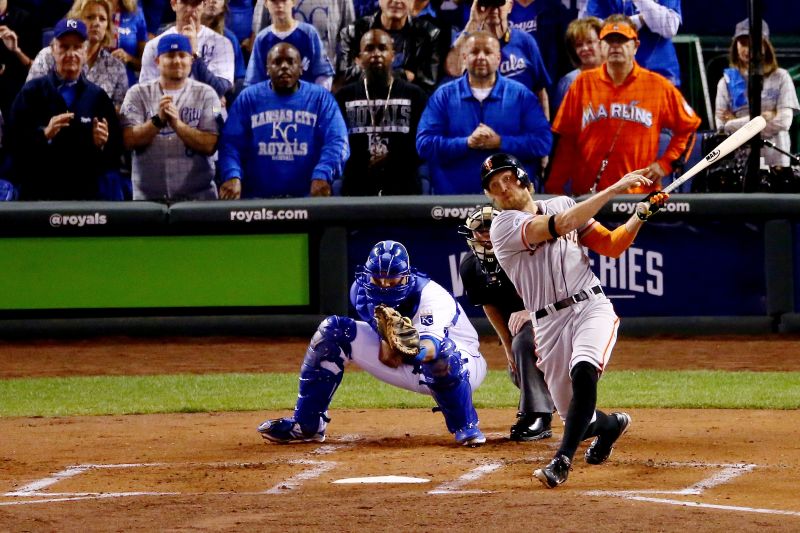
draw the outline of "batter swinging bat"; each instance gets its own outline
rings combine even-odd
[[[660,192],[669,193],[708,167],[714,164],[729,154],[749,140],[765,128],[766,122],[762,116],[756,116],[741,128],[732,134],[709,153],[699,162],[679,178],[671,183]]]

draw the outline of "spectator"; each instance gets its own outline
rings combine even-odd
[[[170,0],[172,8],[176,16],[175,24],[147,43],[143,54],[140,78],[141,84],[160,78],[155,59],[159,39],[164,35],[179,33],[186,35],[192,44],[194,60],[192,66],[191,78],[210,85],[221,98],[233,88],[235,62],[232,45],[228,39],[201,24],[203,0]]]
[[[501,57],[499,41],[490,33],[478,32],[470,35],[462,45],[467,71],[465,75],[438,88],[431,97],[421,119],[417,140],[417,148],[420,155],[430,166],[433,194],[478,194],[482,192],[477,177],[477,167],[491,153],[501,150],[515,155],[524,162],[531,177],[538,163],[537,158],[546,157],[551,148],[552,138],[549,125],[536,96],[521,84],[497,73]]]
[[[229,117],[224,127],[219,149],[220,173],[224,182],[219,190],[221,199],[320,196],[330,196],[332,181],[340,175],[349,154],[346,128],[334,98],[330,92],[319,86],[300,80],[302,65],[299,51],[289,43],[278,43],[267,55],[269,81],[261,82],[244,89],[232,106]]]
[[[636,57],[641,66],[664,76],[676,87],[680,87],[680,68],[672,39],[677,33],[682,20],[681,0],[589,0],[582,17],[588,15],[604,19],[614,14],[621,14],[629,16],[634,28],[638,33],[641,42]]]
[[[464,62],[457,59],[465,57],[461,48],[470,34],[483,29],[496,37],[500,43],[501,51],[500,74],[521,83],[537,95],[545,116],[549,119],[549,103],[547,88],[551,82],[544,65],[535,39],[523,31],[509,27],[508,17],[515,0],[506,0],[502,6],[486,7],[479,5],[479,0],[473,0],[467,25],[453,45],[448,62],[452,74],[459,75],[463,72]]]
[[[172,33],[159,40],[156,59],[160,74],[160,79],[136,85],[128,91],[122,111],[123,140],[126,148],[133,150],[132,175],[134,200],[208,200],[217,198],[217,189],[214,181],[215,167],[211,157],[215,152],[218,138],[223,121],[219,99],[210,86],[188,78],[192,62],[192,46],[187,36]]]
[[[142,11],[135,0],[113,0],[112,5],[116,39],[113,44],[115,48],[112,53],[117,58],[122,61],[125,65],[128,76],[128,83],[129,87],[137,83],[141,66],[141,59],[148,37],[146,22]]]
[[[772,142],[779,148],[785,151],[790,151],[791,145],[789,131],[793,118],[793,112],[800,110],[800,106],[792,78],[785,69],[779,68],[774,48],[769,39],[769,29],[767,23],[762,21],[763,85],[761,96],[761,114],[768,122],[761,134],[763,138]],[[750,120],[748,97],[748,77],[750,53],[749,19],[737,23],[729,55],[730,68],[725,69],[724,73],[717,86],[715,113],[718,127],[729,134],[739,129]],[[760,152],[767,165],[789,167],[790,163],[789,157],[769,147],[764,147]]]
[[[535,38],[545,66],[551,80],[558,79],[564,71],[567,61],[563,40],[569,20],[567,7],[559,0],[514,0],[513,7],[508,15],[509,25],[516,30],[523,31]]]
[[[69,18],[80,18],[86,25],[88,32],[88,45],[84,67],[84,71],[88,80],[102,88],[112,100],[116,109],[119,110],[128,88],[128,78],[124,63],[113,56],[109,49],[114,37],[112,19],[113,9],[108,0],[75,0],[72,8],[69,13]],[[54,68],[53,47],[46,47],[38,53],[30,69],[27,81],[46,75]]]
[[[602,28],[602,21],[593,16],[574,20],[568,25],[565,37],[567,49],[571,62],[577,67],[560,79],[556,87],[553,102],[553,109],[557,111],[567,91],[581,71],[587,70],[598,67],[605,62],[606,53],[599,38],[599,34]]]
[[[243,47],[248,46],[252,43],[243,42],[250,38],[254,9],[253,0],[232,0],[228,3],[228,7],[225,19],[225,27],[229,30],[236,36],[237,42],[241,42]]]
[[[339,36],[339,49],[337,55],[337,87],[358,80],[361,73],[361,68],[356,59],[359,54],[359,45],[362,36],[370,29],[383,29],[393,38],[395,57],[393,66],[395,77],[414,83],[429,93],[432,92],[440,76],[440,30],[435,26],[423,18],[411,19],[411,11],[413,0],[380,0],[380,9],[374,14],[359,19],[342,30]]]
[[[336,96],[348,130],[351,155],[345,167],[342,189],[342,195],[377,195],[420,194],[421,190],[418,168],[421,162],[416,150],[415,143],[418,124],[427,99],[426,93],[415,85],[394,77],[392,70],[394,55],[392,38],[383,30],[376,29],[366,32],[361,40],[361,53],[358,60],[363,70],[362,80],[344,86]]]
[[[170,0],[139,0],[147,26],[149,36],[150,40],[161,32],[162,21],[164,21],[164,15],[166,10],[166,6],[170,4]]]
[[[551,170],[545,189],[550,193],[563,195],[567,182],[572,179],[571,191],[574,196],[607,188],[630,170],[647,168],[643,175],[653,182],[637,193],[662,189],[661,179],[672,171],[672,165],[685,151],[690,138],[700,124],[700,120],[676,88],[662,76],[639,66],[634,59],[639,42],[633,25],[624,15],[609,17],[599,35],[607,47],[608,57],[603,67],[581,72],[568,91],[553,124],[553,131],[560,135],[555,148]],[[657,160],[660,130],[668,128],[673,134],[663,155]]]
[[[226,37],[230,42],[232,46],[234,55],[234,87],[226,96],[228,103],[232,102],[243,87],[246,70],[242,49],[239,41],[236,35],[231,30],[226,27],[225,22],[229,4],[227,0],[205,0],[204,7],[201,19],[202,24],[208,27],[217,33]]]
[[[294,19],[313,25],[322,40],[325,52],[332,64],[336,61],[337,46],[340,31],[355,21],[356,17],[354,9],[353,0],[304,0],[298,4],[296,1],[292,11]],[[257,0],[253,12],[253,35],[256,35],[270,24],[271,19],[269,13],[264,7],[264,0]],[[377,7],[377,0],[374,5]]]
[[[120,157],[121,141],[119,124],[113,103],[103,89],[87,80],[83,72],[87,51],[87,28],[83,21],[76,19],[63,19],[54,27],[54,39],[51,45],[55,66],[47,75],[26,83],[13,103],[6,140],[11,156],[12,181],[20,188],[20,200],[101,200],[121,197],[121,191],[107,189],[109,172],[117,170]]]
[[[266,65],[266,55],[277,43],[284,42],[291,44],[300,51],[302,62],[301,80],[320,85],[330,90],[332,84],[334,71],[330,60],[326,54],[324,47],[319,35],[313,26],[303,22],[299,22],[292,17],[292,7],[294,0],[266,0],[266,6],[272,20],[272,24],[257,34],[254,41],[253,50],[249,60],[245,82],[245,87],[260,82],[267,80]]]
[[[13,100],[25,82],[28,70],[32,62],[32,58],[40,47],[41,33],[37,30],[34,20],[28,12],[13,5],[9,5],[8,0],[0,0],[0,112],[7,117]]]

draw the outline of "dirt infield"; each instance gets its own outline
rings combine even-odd
[[[264,444],[253,428],[264,418],[286,414],[275,412],[0,419],[0,531],[112,530],[305,531],[438,531],[467,529],[473,531],[530,531],[542,528],[558,531],[800,531],[800,498],[796,484],[800,476],[800,413],[793,411],[669,410],[632,409],[633,425],[605,466],[587,466],[578,454],[568,484],[549,492],[531,477],[532,470],[549,459],[562,433],[559,424],[552,439],[536,443],[511,443],[505,437],[515,414],[510,410],[480,410],[482,425],[489,442],[479,450],[455,447],[438,413],[416,410],[336,410],[326,443],[288,446]],[[111,339],[0,344],[0,378],[66,375],[297,371],[306,339],[210,339]],[[622,339],[609,368],[701,368],[800,371],[800,341],[795,338]],[[418,483],[343,484],[341,479],[395,475],[417,479]],[[502,368],[503,357],[495,341],[487,337],[482,344],[491,368]]]

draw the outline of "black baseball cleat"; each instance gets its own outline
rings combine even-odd
[[[619,424],[619,432],[611,437],[605,436],[599,436],[594,439],[586,451],[584,456],[586,463],[593,465],[599,465],[605,462],[610,456],[613,450],[613,446],[618,439],[628,430],[632,422],[631,416],[626,413],[612,413],[608,416],[615,416]]]
[[[557,455],[546,467],[534,470],[534,476],[547,488],[554,488],[564,483],[567,479],[571,466],[570,460],[564,455]]]
[[[510,429],[510,440],[515,441],[535,441],[552,437],[551,425],[552,415],[548,415],[538,416],[537,414],[519,413],[517,421]]]

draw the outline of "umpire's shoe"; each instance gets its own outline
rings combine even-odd
[[[608,416],[616,417],[619,427],[618,432],[603,436],[603,435],[596,437],[585,452],[585,460],[588,464],[599,465],[603,463],[610,457],[615,443],[629,428],[632,422],[631,416],[626,413],[612,413]]]
[[[524,413],[519,413],[517,421],[510,429],[510,440],[515,441],[535,441],[552,437],[551,423],[552,419],[552,415],[547,414],[543,415]]]
[[[564,455],[558,455],[545,467],[534,471],[534,476],[547,488],[554,488],[564,483],[567,479],[571,466],[570,460]]]
[[[278,443],[303,442],[323,442],[325,439],[324,431],[319,431],[310,435],[303,433],[299,424],[292,418],[282,418],[278,419],[268,420],[258,426],[257,430],[265,440],[267,440]]]

